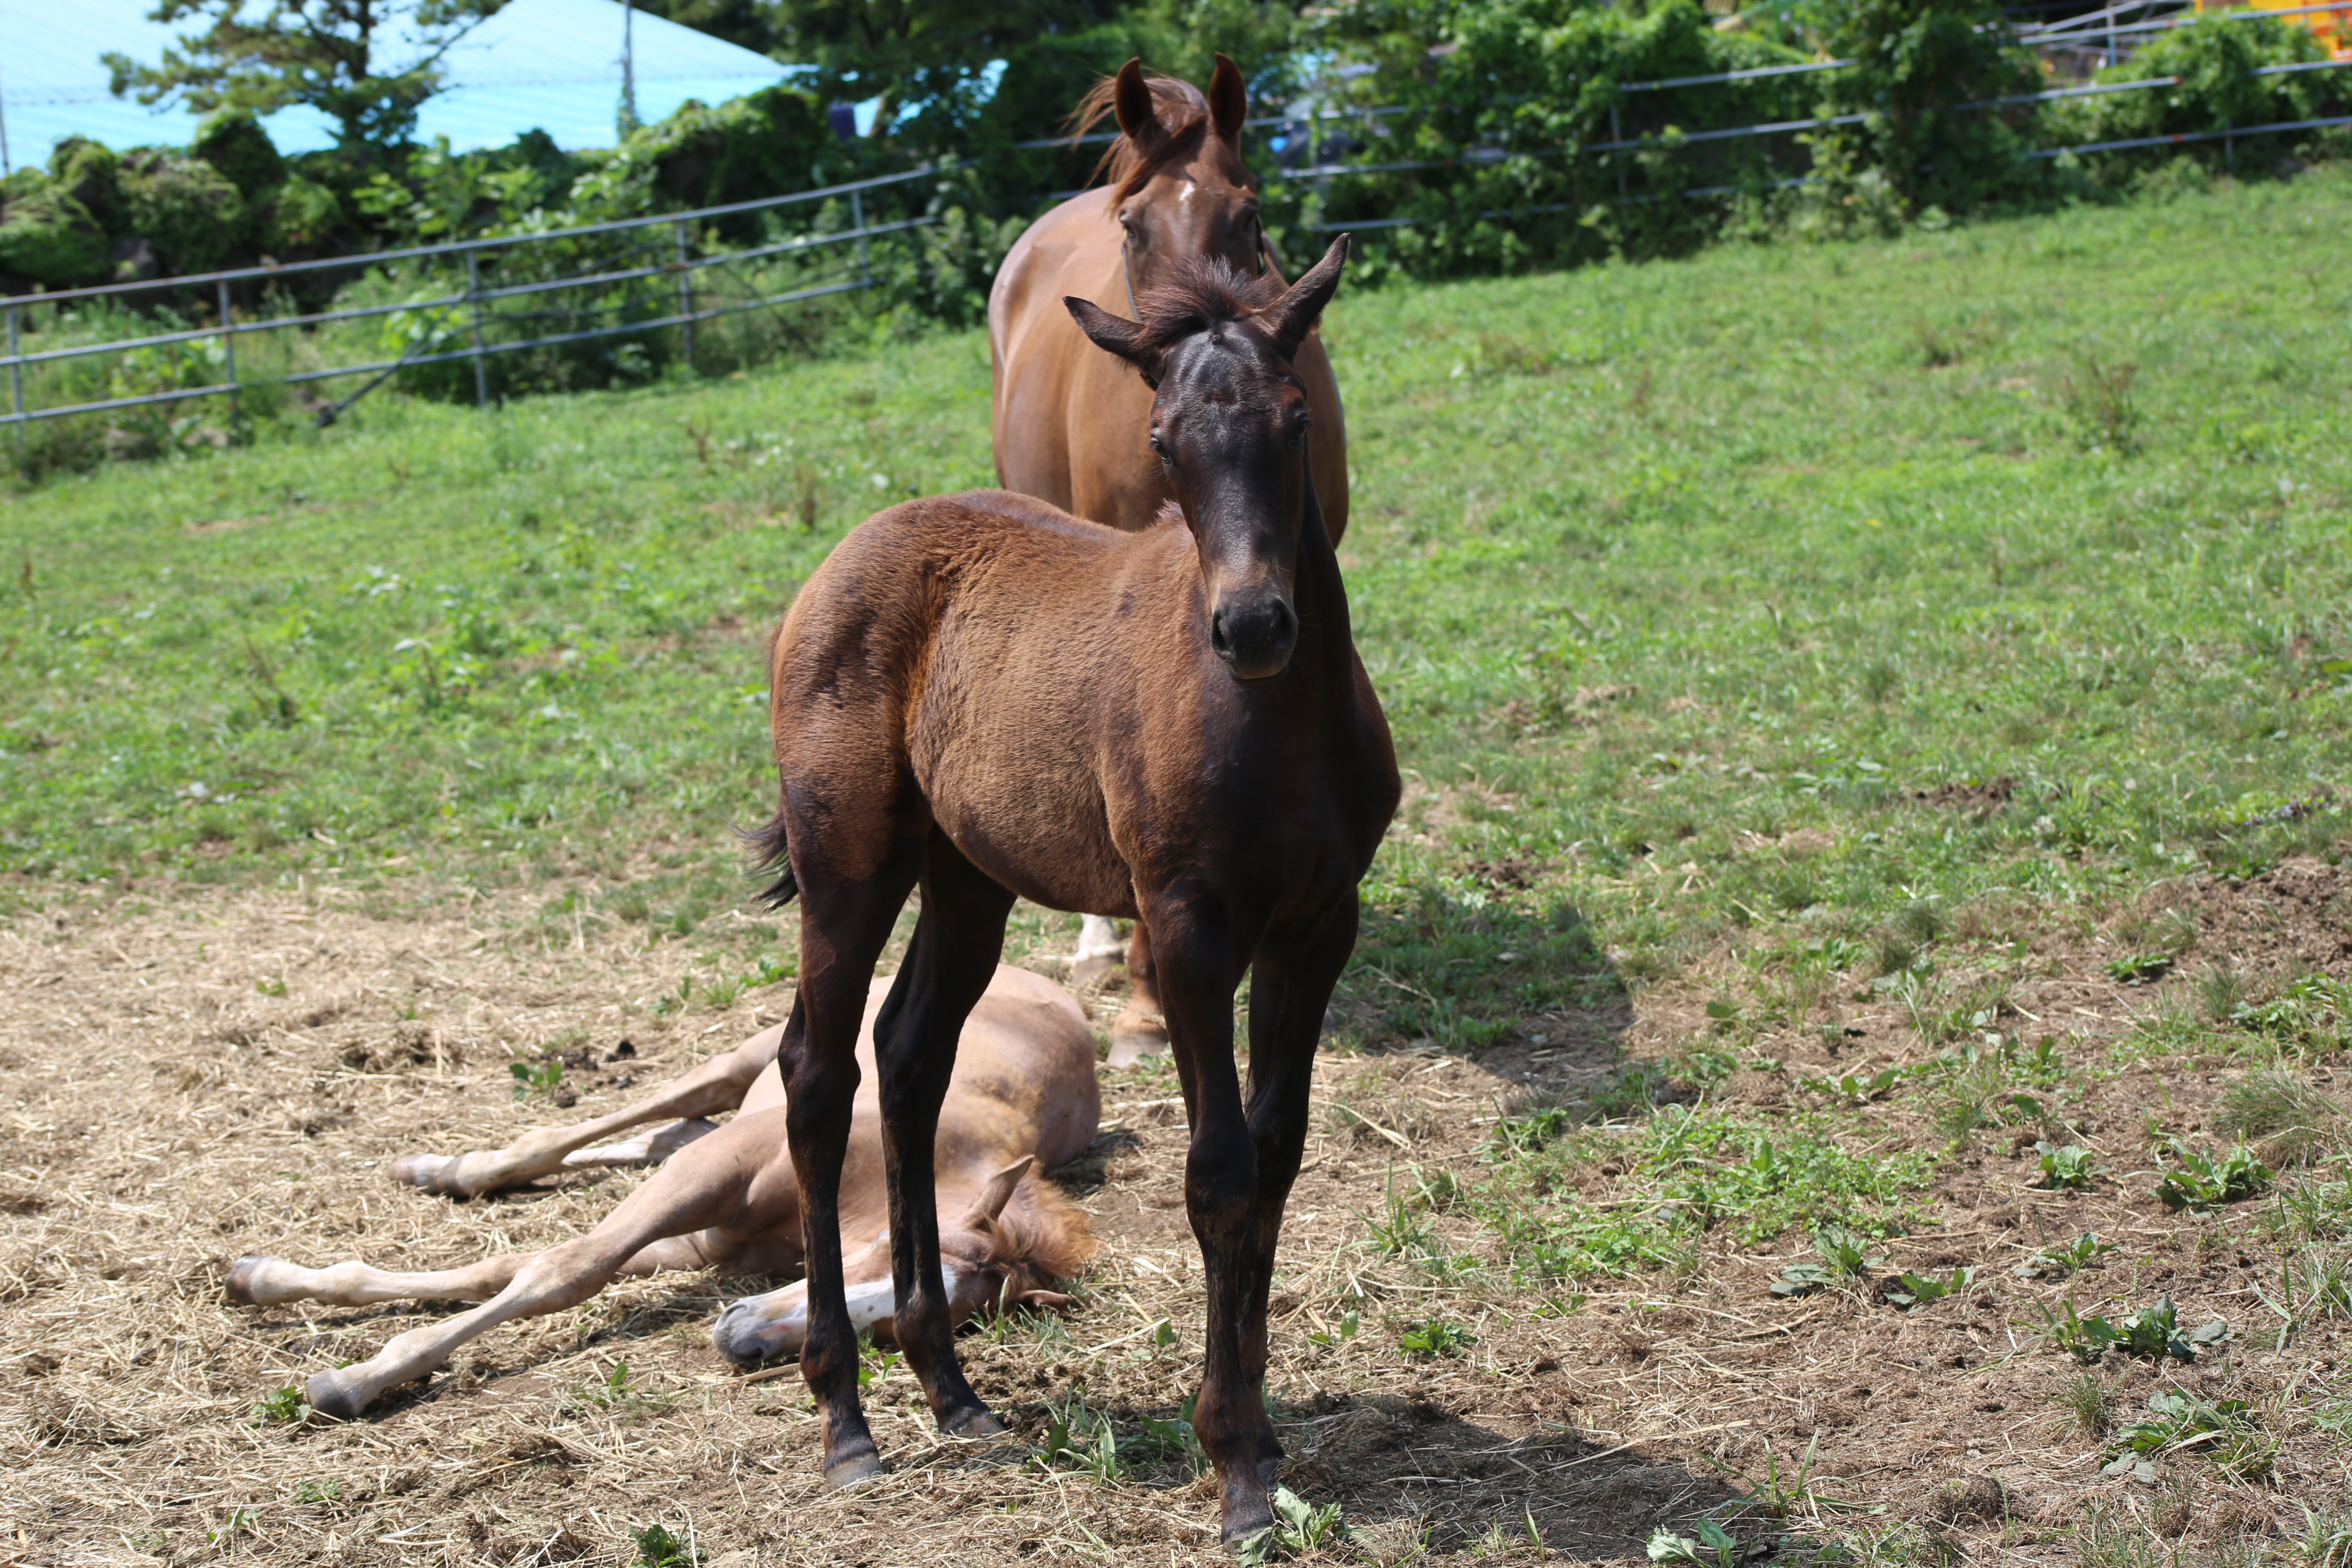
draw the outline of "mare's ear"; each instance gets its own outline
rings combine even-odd
[[[976,1197],[961,1222],[964,1229],[979,1230],[983,1224],[993,1223],[1009,1200],[1022,1177],[1034,1163],[1034,1155],[1025,1155],[992,1176]]]
[[[1248,104],[1246,88],[1241,72],[1231,59],[1221,52],[1214,55],[1215,69],[1206,95],[1216,135],[1227,142],[1236,144],[1247,116]]]
[[[1337,289],[1349,245],[1349,236],[1343,234],[1333,242],[1323,258],[1276,300],[1264,309],[1260,317],[1272,332],[1277,347],[1286,360],[1294,358],[1300,345],[1316,325]]]
[[[1065,303],[1082,331],[1096,345],[1129,363],[1137,369],[1147,384],[1157,390],[1162,368],[1161,355],[1142,346],[1143,329],[1140,323],[1109,312],[1079,297],[1065,297]]]
[[[1131,58],[1119,70],[1116,79],[1114,97],[1115,118],[1122,133],[1140,147],[1154,139],[1160,130],[1154,102],[1138,58]]]

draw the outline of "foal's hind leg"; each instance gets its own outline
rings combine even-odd
[[[975,868],[941,832],[933,830],[921,879],[921,913],[909,950],[874,1028],[884,1147],[887,1172],[896,1309],[894,1332],[943,1431],[962,1436],[992,1436],[1004,1431],[964,1378],[954,1351],[951,1304],[942,1280],[935,1170],[936,1131],[964,1021],[992,977],[1013,895]]]
[[[1112,1025],[1108,1065],[1127,1067],[1148,1058],[1168,1054],[1171,1047],[1168,1026],[1160,1003],[1159,981],[1147,920],[1137,919],[1127,956],[1130,989],[1129,1001]]]
[[[394,1178],[434,1193],[455,1196],[473,1196],[506,1188],[562,1169],[569,1154],[602,1142],[628,1128],[654,1121],[704,1118],[735,1110],[757,1076],[775,1057],[782,1030],[774,1027],[756,1034],[733,1050],[706,1061],[646,1098],[603,1117],[564,1127],[532,1130],[504,1149],[471,1152],[454,1156],[419,1153],[402,1156],[391,1167]]]
[[[840,1178],[860,1071],[854,1056],[871,975],[896,918],[921,868],[922,840],[911,838],[886,846],[873,872],[856,879],[826,875],[819,853],[809,853],[814,868],[803,864],[803,846],[823,837],[823,827],[814,825],[793,841],[802,901],[802,971],[798,993],[778,1057],[786,1089],[789,1146],[803,1203],[809,1325],[801,1357],[802,1373],[824,1419],[824,1479],[836,1487],[853,1486],[879,1475],[882,1466],[857,1395],[858,1337],[845,1301],[839,1214]]]

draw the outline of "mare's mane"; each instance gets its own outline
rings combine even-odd
[[[1205,98],[1194,85],[1181,79],[1154,72],[1145,76],[1155,112],[1154,127],[1141,144],[1122,131],[1100,157],[1092,178],[1108,177],[1113,188],[1112,207],[1134,195],[1161,167],[1197,150],[1207,132],[1211,118]],[[1117,77],[1100,78],[1081,100],[1066,122],[1074,143],[1116,112]]]

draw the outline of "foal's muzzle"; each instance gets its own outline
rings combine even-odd
[[[1297,615],[1287,600],[1274,593],[1248,596],[1232,595],[1220,601],[1211,618],[1212,647],[1237,679],[1247,681],[1267,679],[1283,672],[1296,647],[1298,630]]]

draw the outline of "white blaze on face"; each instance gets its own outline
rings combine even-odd
[[[1179,197],[1180,205],[1187,204],[1196,190],[1196,183],[1188,179],[1181,182],[1179,188]]]

